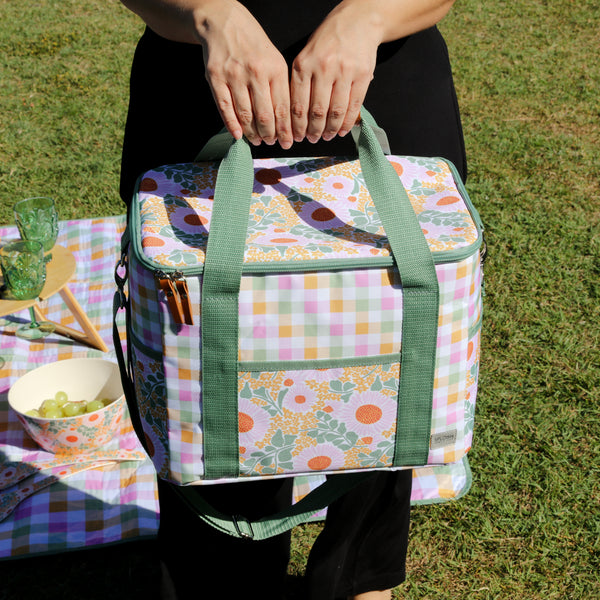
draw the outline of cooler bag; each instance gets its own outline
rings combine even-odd
[[[389,155],[384,134],[363,108],[361,123],[353,131],[359,158],[330,157],[252,159],[249,143],[222,135],[214,137],[194,163],[164,165],[143,174],[138,181],[123,242],[122,264],[128,274],[116,276],[122,290],[116,306],[126,306],[128,363],[121,370],[133,390],[138,429],[160,477],[179,486],[319,474],[356,473],[356,480],[375,470],[462,465],[472,440],[479,357],[479,336],[482,308],[483,226],[453,165],[444,159]],[[327,502],[330,478],[309,495],[323,494],[316,502]],[[309,503],[305,516],[317,506]]]

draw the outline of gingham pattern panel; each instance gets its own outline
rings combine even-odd
[[[393,354],[400,351],[402,323],[402,293],[397,273],[392,269],[357,269],[344,271],[249,275],[242,277],[239,306],[240,322],[239,356],[241,361],[273,361],[327,359]]]
[[[245,361],[341,358],[397,351],[400,347],[402,296],[397,277],[391,269],[361,269],[350,271],[249,275],[243,277],[240,304],[240,358]],[[479,312],[474,307],[481,294],[477,285],[480,281],[479,258],[477,254],[461,262],[437,265],[436,270],[440,283],[440,307],[436,374],[432,418],[432,434],[454,432],[454,442],[430,450],[429,465],[458,461],[465,452],[465,399],[469,374],[467,362],[469,334],[473,319]],[[167,439],[160,435],[160,445],[170,458],[169,478],[182,484],[199,480],[203,474],[201,407],[200,329],[196,326],[173,325],[167,304],[159,291],[160,318],[154,321],[163,323],[163,361],[169,418]],[[188,279],[190,298],[200,299],[200,281],[194,277]],[[199,302],[192,301],[195,322],[199,324]]]
[[[160,317],[163,323],[164,364],[165,382],[167,393],[167,409],[169,417],[168,430],[168,448],[170,463],[170,478],[182,483],[190,483],[204,474],[203,455],[203,443],[200,400],[202,391],[201,380],[201,353],[200,302],[192,302],[193,317],[195,325],[173,325],[167,303],[161,300],[160,307],[162,312]],[[189,278],[188,283],[189,294],[192,299],[200,298],[200,282],[198,278]]]
[[[436,370],[433,394],[432,415],[432,434],[455,433],[455,441],[439,447],[431,447],[427,464],[440,464],[458,461],[466,451],[464,422],[465,414],[465,399],[468,382],[469,368],[468,364],[470,332],[479,311],[473,309],[474,304],[480,296],[480,291],[475,284],[480,281],[480,267],[479,253],[457,263],[449,263],[435,266],[440,284],[440,305],[436,359]]]
[[[466,454],[462,459],[454,463],[443,465],[427,467],[421,467],[413,470],[413,482],[411,500],[412,504],[426,504],[459,498],[468,492],[471,485],[471,476],[468,459]]]
[[[10,516],[0,523],[0,558],[69,550],[156,535],[158,528],[158,501],[155,469],[149,459],[138,463],[125,462],[117,466],[76,473],[64,481],[43,489],[23,501]],[[0,319],[0,354],[6,363],[0,371],[0,452],[5,460],[38,463],[54,456],[39,449],[26,434],[7,402],[8,389],[19,376],[36,367],[57,360],[80,357],[98,357],[116,361],[112,337],[112,302],[115,289],[113,273],[120,251],[120,238],[125,226],[125,216],[107,218],[60,222],[57,243],[69,249],[76,258],[76,272],[67,285],[108,347],[110,352],[105,353],[54,334],[40,342],[28,342],[13,335],[14,329],[29,319],[28,310]],[[48,318],[77,329],[78,324],[57,293],[41,305]],[[120,437],[112,442],[116,447],[142,449],[126,419]],[[18,237],[16,228],[0,228],[0,239],[5,240]],[[118,319],[122,344],[126,346],[123,314]]]
[[[134,335],[146,346],[159,350],[162,346],[162,328],[158,308],[159,294],[153,272],[149,270],[136,260],[131,252],[129,258],[129,282],[128,286],[131,309],[131,325]]]

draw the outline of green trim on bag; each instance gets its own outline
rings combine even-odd
[[[239,361],[238,368],[240,372],[272,372],[294,370],[308,370],[363,366],[388,365],[401,362],[401,353],[390,353],[392,354],[357,357],[303,360],[273,361]]]
[[[257,274],[303,272],[309,273],[313,272],[375,268],[389,268],[394,266],[393,257],[365,257],[363,258],[302,260],[286,261],[279,261],[271,263],[255,262],[243,264],[242,271],[244,275]],[[186,276],[198,276],[203,274],[203,264],[197,265],[181,265],[176,267],[166,266],[144,255],[141,242],[133,245],[136,258],[142,265],[150,270],[160,270],[166,273],[180,272]],[[443,264],[465,260],[474,254],[481,248],[483,240],[481,236],[471,245],[459,249],[436,252],[431,252],[435,264]]]
[[[476,322],[470,325],[468,335],[469,339],[475,336],[481,328],[482,326],[483,315],[483,311],[482,311],[479,316]]]
[[[403,295],[402,351],[401,372],[399,389],[397,423],[403,435],[396,435],[396,440],[393,466],[402,466],[426,464],[429,453],[429,444],[438,324],[439,298],[439,285],[431,252],[409,198],[395,171],[383,154],[372,131],[366,125],[361,128],[359,139],[359,157],[366,185],[371,195],[389,241],[401,279]]]

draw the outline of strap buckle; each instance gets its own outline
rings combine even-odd
[[[254,533],[251,522],[247,518],[242,515],[232,515],[232,520],[238,537],[250,540],[254,539],[255,534]]]

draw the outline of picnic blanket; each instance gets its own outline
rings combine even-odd
[[[30,487],[40,485],[50,472],[56,474],[58,481],[41,489],[21,502],[7,517],[0,521],[0,558],[15,557],[57,552],[155,536],[158,529],[159,515],[156,476],[152,463],[144,453],[144,460],[128,460],[67,475],[66,469],[44,470],[11,487],[0,490],[0,506],[18,492],[24,496]],[[7,478],[12,474],[11,465],[23,462],[41,469],[48,466],[55,455],[43,451],[30,439],[8,405],[7,397],[10,386],[24,373],[43,364],[62,359],[80,357],[99,357],[116,362],[112,340],[112,302],[114,291],[113,271],[119,251],[119,240],[125,224],[124,217],[61,222],[57,244],[69,249],[76,258],[77,270],[67,285],[111,351],[105,353],[54,334],[43,340],[30,342],[15,337],[14,330],[29,319],[29,311],[25,311],[0,319],[0,356],[5,362],[0,371],[0,470]],[[78,325],[59,295],[55,294],[41,305],[48,318],[77,329]],[[132,429],[130,420],[125,419],[120,434],[106,449],[140,453],[144,451]],[[18,237],[17,228],[3,227],[0,231],[1,241]]]
[[[21,502],[10,516],[0,522],[0,558],[55,552],[155,536],[158,528],[159,514],[155,471],[150,460],[126,462],[76,473],[35,493]],[[8,406],[7,396],[10,386],[22,374],[42,364],[62,359],[88,356],[116,360],[112,338],[112,302],[115,289],[114,268],[120,254],[120,238],[125,227],[125,216],[61,222],[57,243],[69,249],[76,258],[77,269],[68,286],[108,347],[110,352],[104,353],[55,334],[41,341],[29,342],[15,337],[14,330],[30,318],[27,310],[0,320],[0,355],[6,363],[0,370],[0,466],[21,461],[43,464],[53,456],[41,451],[27,435]],[[459,498],[469,490],[471,478],[467,457],[462,461],[451,465],[421,468],[414,471],[412,504],[424,504]],[[78,329],[78,324],[57,293],[41,304],[47,318]],[[325,475],[296,477],[294,488],[294,502],[325,481]],[[127,419],[119,438],[113,442],[113,449],[143,450]],[[15,227],[1,227],[0,241],[19,237]],[[325,514],[325,510],[315,514],[311,520],[321,519]],[[125,346],[125,327],[121,326],[121,339]]]

